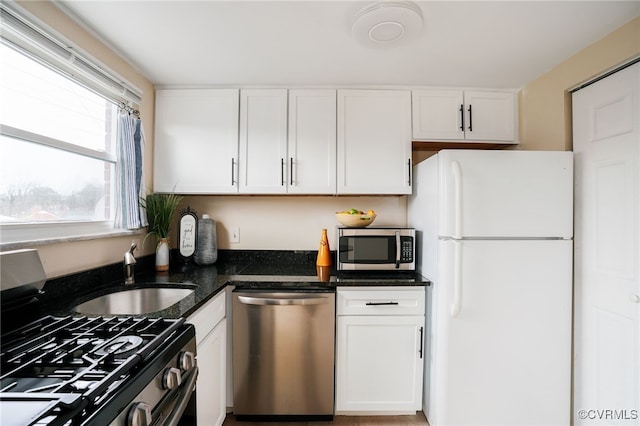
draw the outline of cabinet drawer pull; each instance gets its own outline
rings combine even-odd
[[[284,158],[281,158],[281,186],[284,186],[285,184],[285,162]]]
[[[423,357],[423,339],[424,327],[420,327],[420,343],[419,354],[421,360]]]
[[[461,120],[460,130],[464,132],[464,111],[463,104],[461,104],[459,109]]]
[[[468,130],[471,131],[472,131],[472,105],[469,105],[468,111],[469,113],[469,125]]]
[[[396,302],[390,301],[388,302],[366,302],[366,306],[390,306],[397,305],[400,303]]]

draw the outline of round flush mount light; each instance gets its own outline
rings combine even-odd
[[[422,10],[416,4],[409,2],[377,2],[364,8],[356,14],[355,21],[352,28],[354,37],[366,45],[378,47],[394,46],[400,43],[414,38],[421,33],[423,26]]]

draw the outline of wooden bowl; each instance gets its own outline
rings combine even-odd
[[[339,222],[343,225],[349,227],[365,227],[371,224],[375,219],[377,215],[360,214],[336,213],[336,217]]]

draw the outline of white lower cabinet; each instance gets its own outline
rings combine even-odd
[[[353,289],[338,289],[336,359],[336,414],[410,414],[422,409],[422,397],[424,352],[424,289],[413,287],[368,287]]]
[[[197,356],[197,363],[199,370],[196,388],[197,425],[210,426],[221,426],[226,417],[227,395],[227,328],[225,315],[226,309],[226,298],[224,290],[207,303],[186,320],[196,326]]]
[[[222,425],[225,419],[226,413],[226,319],[223,319],[203,340],[197,347],[199,374],[197,385],[197,416],[199,425],[210,426]]]

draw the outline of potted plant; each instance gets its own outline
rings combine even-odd
[[[184,200],[182,196],[175,194],[152,193],[147,195],[141,202],[142,206],[146,211],[148,223],[147,234],[144,239],[143,244],[150,235],[155,235],[159,241],[156,250],[156,271],[167,271],[169,268],[169,233],[171,228],[173,217],[179,205]]]

